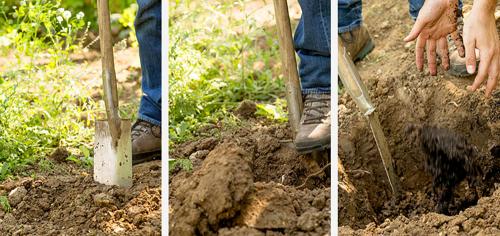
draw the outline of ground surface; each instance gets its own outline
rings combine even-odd
[[[133,186],[129,188],[123,188],[100,185],[94,182],[92,170],[80,167],[66,160],[68,153],[63,151],[49,157],[52,167],[47,170],[38,167],[30,168],[22,173],[33,173],[28,177],[16,176],[0,183],[0,196],[9,195],[8,199],[12,208],[10,212],[0,211],[0,235],[149,235],[160,235],[161,227],[161,162],[157,161],[138,165],[133,168]],[[115,51],[115,63],[119,85],[121,108],[122,112],[127,111],[128,117],[137,111],[137,105],[141,94],[140,89],[140,67],[138,49],[128,48]],[[97,52],[91,52],[75,55],[74,78],[87,83],[87,87],[96,92],[91,96],[97,101],[101,101],[101,65]]]
[[[129,189],[102,185],[94,182],[90,172],[64,164],[59,164],[60,171],[46,176],[39,176],[35,178],[27,177],[16,180],[3,182],[0,186],[0,191],[10,192],[9,201],[13,210],[9,213],[0,212],[0,234],[5,235],[57,235],[61,234],[70,235],[130,235],[160,235],[161,221],[161,209],[160,205],[161,193],[160,189],[161,179],[161,161],[156,161],[134,167],[134,185]]]
[[[500,94],[498,90],[489,101],[483,97],[484,89],[479,92],[471,93],[466,90],[466,86],[472,84],[473,78],[453,78],[440,69],[437,76],[429,76],[428,72],[418,72],[414,63],[414,43],[405,44],[402,39],[411,30],[412,22],[409,16],[407,3],[402,1],[378,1],[364,3],[363,9],[365,22],[376,45],[375,50],[357,66],[375,105],[388,141],[397,174],[403,187],[403,197],[397,201],[393,200],[386,176],[373,138],[366,120],[358,111],[356,106],[346,93],[339,97],[339,155],[340,159],[339,176],[339,223],[341,234],[347,235],[356,233],[360,235],[383,234],[399,235],[406,234],[436,234],[440,232],[475,234],[481,232],[488,235],[498,234],[500,219],[497,214],[500,196],[497,184],[499,180],[498,172],[499,160],[493,157],[489,150],[500,144]],[[426,123],[450,129],[466,138],[480,151],[482,167],[491,173],[483,185],[487,190],[481,197],[478,204],[471,196],[471,190],[465,181],[455,190],[455,201],[452,205],[454,216],[447,216],[434,213],[436,204],[433,198],[431,178],[424,170],[423,154],[417,145],[405,136],[404,129],[408,123],[422,124]],[[467,3],[465,9],[470,7]]]
[[[291,145],[291,138],[287,125],[273,123],[262,119],[242,118],[242,124],[224,131],[217,137],[201,137],[194,141],[178,145],[172,149],[171,158],[190,158],[194,165],[193,171],[185,171],[178,168],[171,173],[169,181],[170,186],[169,209],[170,235],[192,235],[196,233],[203,235],[329,235],[330,223],[330,178],[324,174],[309,178],[304,187],[300,187],[308,175],[315,172],[322,172],[320,167],[327,163],[315,164],[311,157],[298,155]]]

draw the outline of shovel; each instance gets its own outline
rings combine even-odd
[[[300,118],[303,107],[300,83],[295,55],[295,51],[293,45],[291,26],[288,9],[288,5],[286,0],[273,0],[274,4],[276,23],[278,34],[280,54],[283,67],[283,74],[285,78],[286,94],[289,120],[294,136],[298,131],[300,122]]]
[[[370,99],[366,87],[362,82],[353,62],[348,54],[342,41],[340,39],[338,43],[339,61],[339,75],[341,80],[347,91],[359,108],[362,113],[367,117],[369,123],[379,151],[389,182],[391,188],[394,195],[397,196],[401,193],[401,189],[399,181],[394,171],[392,163],[392,158],[382,129],[377,115],[375,112],[375,108]]]
[[[118,107],[118,99],[116,78],[114,62],[110,21],[109,5],[108,0],[97,0],[100,45],[102,56],[102,77],[107,120],[96,120],[94,155],[94,180],[102,184],[128,187],[132,185],[132,164],[131,131],[131,121],[119,118]]]

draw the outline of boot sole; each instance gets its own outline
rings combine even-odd
[[[476,70],[474,74],[470,74],[468,73],[465,65],[450,65],[450,69],[446,72],[450,75],[457,77],[464,78],[472,76],[475,76],[477,73],[478,69],[477,69],[479,65],[479,61],[476,61]]]
[[[322,151],[328,149],[330,149],[331,145],[329,144],[319,144],[321,145],[305,146],[300,147],[296,146],[296,149],[299,154],[307,154],[311,153],[315,151]]]
[[[144,153],[133,155],[132,160],[132,165],[135,165],[143,163],[161,159],[161,151],[156,151],[152,152]]]
[[[365,44],[363,48],[356,56],[353,60],[353,62],[355,62],[363,59],[373,50],[375,46],[373,42],[370,38]]]

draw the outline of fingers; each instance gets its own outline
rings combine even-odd
[[[431,39],[428,39],[427,42],[427,57],[429,70],[431,75],[433,75],[433,76],[437,74],[437,70],[436,53],[436,41]]]
[[[458,30],[454,30],[450,35],[453,40],[458,52],[460,57],[464,57],[466,53],[465,51],[463,39]]]
[[[488,75],[488,68],[489,68],[492,57],[492,52],[490,51],[480,51],[480,60],[478,73],[473,83],[469,89],[469,90],[473,91],[477,90],[487,77]]]
[[[424,22],[417,17],[417,19],[410,32],[409,35],[404,38],[404,41],[407,42],[415,40],[417,38],[424,27],[425,26],[425,22]]]
[[[449,68],[449,58],[448,45],[446,37],[442,37],[444,38],[439,39],[438,44],[438,52],[442,61],[441,63],[442,67],[444,70],[448,70]]]
[[[466,64],[467,72],[470,74],[474,74],[474,73],[476,69],[476,64],[475,45],[475,40],[466,40],[465,45],[465,50]]]
[[[496,87],[498,81],[499,73],[499,61],[498,56],[496,56],[492,59],[491,66],[489,72],[488,80],[487,81],[485,95],[486,97],[490,97],[492,93]]]
[[[422,37],[418,37],[416,43],[415,53],[416,57],[416,62],[417,68],[420,72],[421,71],[423,70],[424,60],[424,53],[426,42],[426,40]]]

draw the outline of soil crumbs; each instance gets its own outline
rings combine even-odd
[[[170,235],[177,235],[322,235],[330,235],[330,177],[325,173],[308,179],[304,188],[298,188],[310,174],[321,170],[327,163],[327,156],[314,162],[311,155],[299,155],[291,144],[291,135],[287,126],[282,124],[274,124],[267,120],[248,117],[247,112],[241,112],[241,107],[236,113],[245,113],[245,119],[242,119],[243,124],[223,131],[220,137],[204,137],[175,146],[170,156],[174,158],[190,158],[193,164],[193,171],[174,169],[170,176],[169,217]],[[249,104],[246,100],[245,107]]]
[[[500,161],[496,153],[500,142],[500,91],[496,91],[489,100],[484,98],[484,88],[474,93],[467,92],[466,87],[472,83],[474,77],[463,78],[451,77],[439,67],[437,76],[430,76],[428,72],[419,72],[414,63],[414,43],[404,43],[402,39],[410,30],[413,24],[408,14],[407,2],[393,0],[389,1],[365,2],[363,11],[365,22],[376,45],[374,51],[356,65],[368,89],[372,100],[376,108],[393,157],[395,170],[400,179],[403,190],[401,198],[396,200],[392,196],[385,172],[367,121],[359,112],[355,104],[346,93],[339,97],[339,219],[340,235],[449,235],[500,235],[500,218],[497,213],[500,206]],[[476,198],[469,182],[463,180],[454,190],[453,201],[450,206],[450,215],[436,213],[437,202],[432,190],[432,177],[424,169],[425,155],[420,148],[404,131],[408,124],[425,124],[448,129],[457,134],[466,138],[468,142],[476,148],[479,154],[478,161],[485,175],[481,187],[484,191]],[[471,1],[466,1],[463,9],[470,9]]]
[[[160,235],[161,229],[161,188],[161,161],[155,161],[133,166],[133,186],[129,188],[123,188],[115,186],[108,186],[96,183],[91,172],[68,164],[59,164],[58,173],[45,176],[26,177],[15,180],[7,180],[0,184],[0,193],[8,193],[9,202],[12,208],[11,212],[0,211],[0,235],[7,235],[143,235]]]

